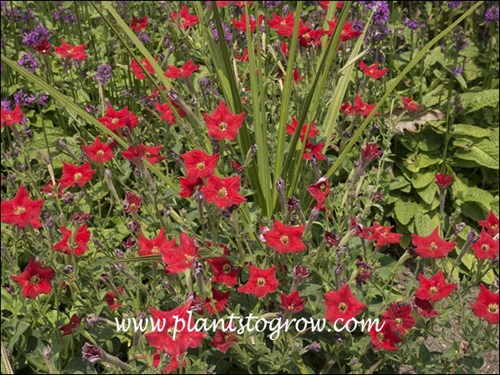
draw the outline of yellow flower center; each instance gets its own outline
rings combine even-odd
[[[153,246],[151,250],[152,253],[156,253],[155,254],[160,252],[160,250],[158,246]]]
[[[201,162],[200,162],[196,164],[197,169],[199,170],[203,170],[205,167],[205,163]]]
[[[401,325],[402,323],[402,319],[400,318],[396,318],[395,321],[397,326]]]
[[[74,176],[74,179],[77,180],[81,179],[83,177],[82,173],[78,173],[80,172],[76,173]]]
[[[223,272],[227,274],[228,273],[230,272],[231,268],[230,264],[226,263],[227,264],[224,264],[222,268]]]
[[[340,311],[344,312],[345,311],[347,310],[347,304],[343,302],[341,302],[338,307]]]
[[[434,251],[438,249],[438,247],[436,243],[437,242],[433,242],[431,243],[429,248]]]
[[[430,293],[433,294],[437,293],[438,289],[434,286],[432,286],[429,290]]]
[[[222,122],[219,124],[219,128],[221,131],[225,131],[227,129],[228,125],[226,122]]]
[[[38,284],[40,281],[40,279],[38,275],[35,275],[31,277],[30,282],[32,284]]]
[[[104,151],[101,149],[99,150],[98,150],[96,154],[99,156],[103,156],[104,155]]]
[[[491,313],[497,313],[499,308],[499,305],[497,304],[489,304],[488,307],[488,312]]]
[[[489,251],[490,248],[488,244],[484,244],[481,246],[481,250],[483,250],[485,252]]]
[[[5,119],[8,120],[12,120],[13,117],[12,116],[9,112],[8,114],[5,114]]]
[[[227,196],[227,190],[225,188],[221,188],[218,192],[219,197],[223,198]]]
[[[261,287],[265,285],[265,279],[261,277],[260,276],[257,280],[257,284],[260,288]]]
[[[321,185],[320,187],[320,191],[324,193],[325,191],[326,193],[327,189],[326,185]]]
[[[15,215],[19,215],[25,212],[26,210],[25,208],[21,206],[17,206],[15,209]]]
[[[383,341],[384,339],[384,334],[382,333],[377,333],[377,338],[379,341]]]
[[[282,243],[282,244],[286,244],[290,241],[289,240],[288,236],[284,235],[280,237],[280,239]]]
[[[195,258],[192,256],[187,254],[186,253],[185,258],[186,263],[192,262],[191,261]]]

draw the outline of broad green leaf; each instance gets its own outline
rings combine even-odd
[[[417,211],[419,206],[415,203],[410,201],[411,202],[405,202],[399,199],[394,206],[394,212],[397,219],[401,224],[405,225],[409,224],[415,215]]]
[[[492,131],[489,129],[473,125],[463,124],[455,124],[451,126],[451,134],[455,136],[461,136],[477,138],[482,138],[489,137]]]
[[[474,144],[468,151],[455,150],[454,158],[462,160],[470,161],[477,165],[492,169],[499,169],[499,165],[498,144],[488,140],[483,140]]]
[[[473,92],[465,93],[461,95],[461,102],[464,107],[464,113],[468,114],[476,111],[481,109],[485,107],[497,107],[499,102],[499,89],[492,89],[478,92]]]

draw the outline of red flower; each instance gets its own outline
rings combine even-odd
[[[199,258],[198,251],[198,247],[194,239],[189,237],[183,231],[179,238],[180,244],[174,247],[160,248],[160,251],[162,255],[162,259],[166,265],[166,271],[173,273],[178,274],[193,266],[195,259]]]
[[[274,13],[272,19],[267,21],[268,25],[273,29],[280,35],[290,38],[292,37],[293,33],[294,26],[295,16],[293,12],[289,12],[285,17],[281,17]],[[306,33],[309,29],[308,24],[304,25],[302,20],[299,20],[299,26],[298,35],[300,36]]]
[[[113,157],[113,149],[110,144],[102,143],[99,137],[100,136],[96,136],[95,140],[92,144],[88,146],[84,145],[82,147],[85,152],[89,158],[99,164],[101,164],[111,160]]]
[[[212,283],[220,283],[225,284],[230,287],[238,284],[237,276],[241,269],[238,267],[233,266],[231,262],[225,257],[215,257],[205,260],[210,266],[214,275],[212,279]]]
[[[371,162],[373,161],[381,155],[383,151],[379,149],[378,148],[376,144],[366,144],[361,151],[361,159],[362,163],[366,166],[367,165]]]
[[[499,218],[490,210],[489,216],[484,220],[478,222],[479,225],[484,229],[485,229],[488,234],[492,236],[496,236],[499,232]]]
[[[214,314],[215,312],[219,313],[223,311],[226,307],[230,296],[230,291],[224,293],[219,291],[212,287],[212,298],[207,297],[204,302],[204,306],[206,307],[207,311],[207,315],[210,316]]]
[[[210,176],[207,182],[207,186],[202,187],[201,189],[207,202],[215,204],[219,209],[226,209],[234,205],[239,205],[247,200],[238,193],[241,183],[240,176],[223,178],[215,176]]]
[[[188,176],[186,177],[179,177],[179,183],[181,188],[181,192],[178,194],[181,196],[187,198],[193,195],[197,187],[202,186],[203,186],[203,180],[200,178],[195,178]]]
[[[363,101],[358,94],[355,97],[352,109],[357,113],[362,116],[368,116],[372,112],[376,105],[374,104],[370,104],[363,102]],[[378,113],[376,113],[375,116],[378,116]]]
[[[168,103],[162,104],[156,102],[155,105],[156,109],[160,112],[161,112],[161,119],[167,121],[168,125],[172,125],[176,123],[176,119],[172,109],[170,105]]]
[[[339,318],[341,323],[345,323],[350,319],[358,315],[365,309],[366,305],[357,300],[353,293],[351,291],[348,284],[344,284],[338,291],[331,291],[324,294],[326,309],[325,318],[328,322],[335,323]]]
[[[417,234],[412,234],[412,243],[416,248],[415,253],[423,258],[442,258],[446,257],[448,253],[452,251],[455,247],[457,243],[455,242],[449,242],[442,240],[439,236],[439,225],[433,232],[432,234],[426,237],[422,236],[418,236]]]
[[[237,342],[237,339],[234,333],[232,333],[227,329],[225,333],[223,330],[218,329],[215,334],[213,339],[211,342],[211,346],[215,347],[215,348],[223,353],[226,353],[229,348],[232,344],[232,343]]]
[[[43,204],[43,199],[35,200],[34,201],[29,199],[29,192],[21,183],[17,192],[13,199],[1,202],[1,211],[0,209],[1,222],[8,224],[15,225],[22,228],[29,226],[29,225],[34,228],[38,228],[42,226],[40,219],[41,212]]]
[[[181,156],[183,160],[187,175],[193,178],[205,178],[211,176],[213,173],[217,163],[219,157],[218,153],[214,155],[209,155],[200,150],[196,149],[195,150],[182,154]]]
[[[37,44],[34,48],[36,51],[42,54],[46,54],[50,53],[51,45],[47,39],[43,39],[42,41]]]
[[[374,350],[378,350],[393,351],[398,350],[396,344],[402,341],[402,339],[392,331],[390,326],[386,323],[378,333],[373,325],[368,332],[371,338],[371,340]]]
[[[163,145],[149,147],[142,144],[140,144],[137,146],[129,145],[127,150],[122,152],[121,155],[132,163],[135,164],[139,164],[143,158],[152,164],[155,164],[167,158],[158,154]]]
[[[423,299],[421,299],[415,296],[414,299],[414,307],[417,313],[421,316],[427,318],[431,318],[435,317],[438,313],[433,307],[430,301]]]
[[[1,120],[0,127],[11,126],[15,124],[21,123],[24,119],[24,115],[21,110],[20,103],[19,103],[15,106],[14,110],[10,111],[2,107],[0,108],[0,112]]]
[[[138,80],[144,80],[145,78],[145,74],[142,68],[141,67],[134,58],[131,58],[131,69],[134,74]],[[140,62],[140,63],[148,73],[152,74],[156,73],[153,67],[149,61],[148,62],[147,58],[143,58]]]
[[[486,320],[488,322],[492,324],[499,324],[499,293],[494,293],[488,290],[482,282],[480,291],[476,300],[472,306],[472,310],[475,315]]]
[[[134,32],[138,32],[144,29],[148,26],[148,18],[149,17],[145,16],[140,19],[136,18],[138,17],[133,16],[132,19],[132,20],[129,26]]]
[[[347,102],[343,104],[340,106],[340,111],[347,115],[351,115],[355,113],[354,109],[350,102],[349,101],[345,101]]]
[[[234,56],[237,60],[244,61],[244,62],[248,61],[248,48],[245,48],[244,53],[243,51],[243,55],[239,56]]]
[[[300,298],[299,293],[296,291],[292,292],[288,297],[285,293],[281,293],[281,303],[280,307],[284,309],[286,311],[290,313],[296,313],[302,311],[305,305],[305,300]]]
[[[188,311],[190,310],[192,303],[191,299],[184,305],[182,305],[170,311],[166,311],[156,310],[150,306],[149,309],[153,319],[158,322],[159,329],[145,335],[149,344],[160,351],[164,351],[171,356],[178,356],[184,353],[190,348],[195,348],[201,345],[203,340],[207,334],[195,330],[189,333],[187,323],[189,319]],[[187,325],[183,328],[181,324],[176,325],[177,319],[184,319]],[[174,329],[177,329],[175,339],[173,337],[174,333]]]
[[[477,259],[494,259],[498,257],[499,253],[499,241],[494,239],[483,229],[481,233],[478,241],[471,245],[471,247]]]
[[[139,210],[141,206],[142,201],[142,197],[130,192],[126,192],[125,197],[125,198],[122,203],[123,203],[124,209],[126,213],[128,213],[132,212],[137,213]]]
[[[26,298],[35,298],[41,294],[50,294],[51,290],[51,282],[56,272],[51,267],[43,267],[38,261],[34,261],[30,258],[29,262],[25,269],[19,276],[11,275],[11,278],[22,287],[22,295]]]
[[[394,226],[383,226],[378,223],[374,223],[371,227],[366,228],[360,233],[360,237],[366,238],[371,241],[376,242],[376,247],[382,247],[388,244],[399,244],[402,234],[392,233],[391,230]]]
[[[48,182],[40,189],[41,192],[50,196],[53,196],[54,194],[54,185],[51,179],[49,178]],[[62,194],[61,188],[59,184],[57,184],[57,191],[59,199],[61,197],[62,197],[63,192]]]
[[[326,1],[319,1],[319,3],[323,8],[326,11],[328,11],[329,6],[330,2],[330,0]],[[343,5],[344,2],[342,1],[337,1],[336,5],[336,9],[341,9]]]
[[[295,253],[301,251],[306,250],[306,245],[303,243],[301,238],[305,229],[304,225],[296,226],[287,226],[281,223],[279,220],[275,219],[272,230],[268,231],[263,234],[267,244],[278,253]]]
[[[420,105],[418,103],[414,102],[412,98],[410,98],[402,96],[403,107],[409,111],[415,111],[419,109],[420,107]]]
[[[235,140],[246,113],[233,114],[223,101],[220,101],[219,105],[212,114],[203,114],[208,130],[208,135],[216,140],[226,139],[231,140]]]
[[[159,234],[155,238],[150,240],[141,233],[140,232],[138,242],[140,249],[137,255],[144,256],[155,255],[174,248],[176,247],[175,240],[168,241],[165,236],[164,229],[165,228],[161,228]]]
[[[113,310],[117,309],[123,305],[122,303],[116,300],[116,297],[114,291],[110,291],[105,294],[104,299],[108,305],[109,310]],[[118,286],[117,288],[121,295],[125,294],[124,293],[124,289],[122,286]]]
[[[251,264],[250,267],[250,275],[248,280],[246,284],[238,288],[238,291],[245,294],[250,294],[255,296],[258,298],[262,298],[269,293],[275,292],[280,284],[275,275],[276,266],[271,267],[266,269],[261,269],[256,267]]]
[[[90,231],[88,229],[86,224],[84,224],[78,228],[75,234],[74,241],[73,241],[76,246],[72,251],[70,247],[69,241],[72,235],[72,232],[64,226],[59,227],[62,233],[62,240],[55,244],[54,243],[53,249],[61,252],[67,254],[73,254],[78,257],[83,255],[88,249],[88,243],[90,239],[91,235]]]
[[[311,160],[313,156],[319,161],[324,160],[325,156],[322,154],[322,150],[325,144],[321,143],[315,144],[306,139],[306,146],[304,150],[303,157],[302,155],[303,160]]]
[[[198,16],[190,14],[186,4],[184,4],[180,12],[181,13],[174,12],[173,11],[172,16],[174,20],[178,20],[179,18],[179,25],[184,29],[186,29],[195,25],[198,23]]]
[[[164,74],[166,77],[171,78],[189,78],[195,70],[196,71],[199,67],[199,65],[197,65],[193,64],[192,59],[189,59],[181,68],[175,67],[177,66],[169,65],[167,66],[167,70]]]
[[[85,51],[87,43],[80,45],[73,46],[68,44],[63,38],[60,47],[54,47],[54,52],[58,54],[63,58],[68,58],[71,60],[84,60],[88,57]]]
[[[97,119],[99,121],[109,129],[114,132],[116,132],[118,128],[122,128],[126,127],[130,129],[135,128],[138,124],[138,120],[137,116],[129,111],[127,106],[120,110],[114,110],[109,102],[105,116]]]
[[[327,178],[323,176],[314,184],[308,186],[307,189],[312,196],[316,199],[317,203],[318,206],[322,206],[326,198],[329,194],[331,190],[330,189]]]
[[[412,328],[415,324],[412,314],[411,306],[408,304],[402,304],[395,302],[389,306],[387,311],[382,314],[383,321],[390,327],[393,332],[398,333],[404,335],[407,330]]]
[[[361,34],[361,32],[356,30],[351,27],[354,23],[352,20],[351,22],[347,22],[345,23],[342,31],[340,37],[340,41],[345,41],[352,40],[358,38]],[[325,32],[330,36],[334,34],[337,23],[337,22],[336,18],[332,21],[327,21],[329,25],[329,29]]]
[[[90,181],[95,173],[95,171],[90,168],[90,164],[91,163],[87,162],[81,166],[70,164],[63,162],[62,175],[58,182],[60,183],[62,189],[69,187],[77,186],[82,187],[89,181]]]
[[[369,66],[367,66],[364,62],[360,60],[359,63],[359,67],[366,76],[376,79],[380,79],[381,78],[387,73],[389,69],[387,68],[382,69],[378,70],[378,61],[373,64]]]
[[[430,301],[432,303],[448,297],[452,291],[456,289],[456,285],[451,283],[447,284],[444,278],[442,271],[439,271],[436,275],[428,279],[424,277],[421,273],[418,274],[420,285],[418,289],[415,293],[415,295],[417,298]]]
[[[80,325],[82,318],[77,315],[78,314],[73,314],[70,319],[69,323],[65,324],[58,328],[62,331],[62,336],[69,335],[73,333],[76,329]]]
[[[246,32],[246,28],[247,16],[245,12],[243,12],[243,13],[239,20],[234,19],[232,22],[234,27],[239,30],[243,32]],[[257,22],[253,16],[251,16],[248,22],[249,22],[250,30],[252,32],[256,30]],[[263,15],[259,15],[259,24],[261,24],[263,19]]]
[[[286,132],[290,135],[294,135],[298,125],[298,120],[294,117],[296,116],[292,116],[292,123],[287,125]],[[319,130],[315,128],[315,123],[313,122],[310,126],[310,127],[307,138],[312,138],[316,136],[319,132]],[[308,124],[304,123],[301,129],[300,138],[303,142],[305,138],[305,134],[307,130]]]
[[[325,30],[324,30],[320,28],[313,30],[309,30],[300,36],[299,41],[301,46],[307,47],[311,46],[316,47],[316,48],[321,46],[321,38],[326,34]]]
[[[451,175],[447,175],[443,173],[437,173],[439,174],[435,174],[435,181],[439,188],[439,189],[444,190],[447,188],[451,185],[453,180],[453,176]]]

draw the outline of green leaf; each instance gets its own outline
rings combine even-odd
[[[426,204],[431,205],[432,205],[437,196],[438,192],[438,186],[435,184],[429,184],[426,188],[422,189],[416,189],[416,190],[418,194]]]
[[[411,182],[414,188],[419,189],[423,188],[434,182],[435,178],[435,173],[433,172],[426,172],[428,173],[423,173],[413,174],[411,178]]]
[[[464,113],[466,114],[474,112],[481,109],[485,107],[497,107],[499,102],[499,89],[492,89],[490,90],[486,90],[479,92],[473,92],[465,93],[461,95],[461,102],[464,108]]]
[[[470,161],[476,165],[492,169],[499,169],[498,141],[495,143],[486,139],[476,143],[467,151],[461,152],[457,150],[454,155],[455,159]]]
[[[483,128],[478,126],[465,124],[455,124],[451,126],[451,134],[454,136],[461,136],[479,138],[489,137],[491,133],[490,129]]]
[[[414,221],[415,229],[418,235],[422,236],[426,236],[430,235],[435,228],[439,225],[439,218],[436,214],[436,216],[432,218],[427,214],[424,214],[420,212],[415,213]]]
[[[402,200],[398,200],[394,207],[394,211],[396,218],[401,224],[406,225],[410,223],[418,209],[418,205],[413,202],[403,202]]]

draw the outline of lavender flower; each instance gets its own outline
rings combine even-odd
[[[453,9],[456,9],[461,6],[462,1],[448,1],[448,6]]]
[[[143,43],[146,44],[150,42],[151,42],[151,40],[148,34],[144,32],[139,32],[137,35],[138,39]]]
[[[425,23],[423,22],[418,22],[417,20],[413,19],[411,19],[405,16],[403,19],[402,23],[407,27],[412,30],[420,29],[425,27]]]
[[[34,48],[36,46],[41,42],[44,40],[48,40],[50,37],[50,31],[42,24],[38,24],[40,25],[35,26],[31,32],[27,33],[24,34],[23,39],[23,43],[30,47]]]
[[[486,24],[494,23],[499,21],[499,7],[497,6],[493,6],[489,8],[486,10],[484,18]]]
[[[279,1],[262,1],[262,2],[267,9],[273,9],[280,6],[281,5],[281,1],[277,0]]]
[[[387,1],[367,1],[369,2],[364,2],[363,4],[367,9],[371,9],[376,8],[375,12],[373,16],[373,20],[376,25],[381,25],[386,23],[389,19],[389,2]]]
[[[222,22],[222,27],[224,32],[224,36],[228,45],[231,45],[232,41],[232,35],[231,28],[224,22]],[[211,22],[210,25],[212,32],[213,37],[216,42],[219,42],[219,37],[217,29],[215,23]]]
[[[100,64],[97,69],[95,76],[93,78],[95,81],[104,86],[110,79],[111,77],[112,69],[110,65],[106,64]]]
[[[20,57],[18,61],[19,66],[26,68],[30,73],[35,73],[36,70],[38,66],[38,61],[34,55],[30,52],[21,52],[19,53]]]
[[[71,12],[63,5],[61,4],[57,10],[52,13],[52,16],[54,20],[59,21],[63,20],[62,21],[67,24],[68,23],[72,23],[76,20],[76,16]]]
[[[458,51],[462,51],[464,48],[468,46],[468,43],[466,35],[462,27],[457,27],[451,37],[451,48]]]
[[[460,75],[462,74],[464,69],[463,66],[458,66],[453,68],[452,73],[455,76]]]

